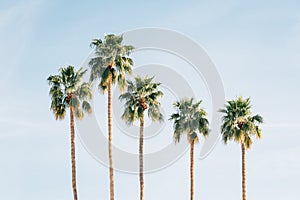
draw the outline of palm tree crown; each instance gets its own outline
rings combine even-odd
[[[153,83],[152,81],[154,77],[149,78],[145,77],[143,80],[140,76],[136,76],[133,81],[128,81],[128,89],[125,93],[120,95],[119,98],[121,100],[125,100],[125,109],[123,114],[122,119],[126,121],[126,123],[130,125],[135,121],[143,117],[144,112],[148,107],[148,117],[153,121],[163,121],[163,116],[160,111],[161,104],[157,99],[163,96],[163,92],[157,89],[162,84],[158,83]]]
[[[241,96],[235,100],[231,100],[226,102],[225,108],[220,110],[220,112],[224,113],[223,119],[223,123],[221,127],[221,131],[223,136],[223,140],[226,144],[229,140],[233,140],[240,143],[243,143],[248,150],[251,146],[252,142],[253,142],[251,136],[255,136],[255,137],[260,139],[262,136],[262,132],[258,125],[263,122],[263,118],[259,115],[252,116],[250,110],[251,106],[250,97],[244,100]]]
[[[94,81],[96,79],[100,79],[100,83],[99,83],[98,87],[101,91],[105,92],[107,91],[109,82],[113,84],[117,83],[122,92],[126,86],[126,82],[125,75],[126,73],[131,74],[132,70],[133,63],[132,59],[128,57],[134,48],[133,46],[129,45],[123,45],[121,44],[123,40],[123,36],[118,36],[113,34],[105,35],[104,42],[100,39],[95,39],[91,42],[91,46],[95,48],[95,56],[90,60],[89,65],[91,68],[90,81]]]
[[[80,119],[84,117],[84,112],[91,113],[92,111],[91,107],[88,100],[92,98],[92,92],[89,83],[82,83],[83,76],[86,72],[86,69],[84,72],[81,67],[78,71],[75,71],[73,66],[69,66],[65,68],[60,68],[60,74],[56,75],[52,75],[47,78],[50,88],[51,104],[50,108],[53,112],[57,120],[58,119],[64,119],[66,112],[66,108],[71,107],[74,111],[75,116]]]
[[[202,101],[199,101],[195,103],[193,103],[194,99],[192,98],[190,99],[183,99],[174,103],[174,106],[177,110],[177,112],[172,114],[170,120],[174,120],[174,138],[176,142],[180,142],[181,136],[185,133],[187,133],[189,143],[193,143],[198,141],[197,131],[203,135],[205,137],[209,134],[208,121],[206,117],[207,115],[206,111],[204,109],[200,108],[200,103],[201,105]]]

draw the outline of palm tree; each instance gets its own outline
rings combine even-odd
[[[263,119],[260,115],[256,115],[252,116],[250,109],[251,108],[250,101],[250,97],[244,100],[241,96],[235,100],[230,100],[225,104],[225,108],[219,111],[225,114],[222,119],[223,123],[221,127],[222,137],[225,144],[230,140],[236,141],[241,145],[242,157],[242,200],[246,200],[246,150],[250,148],[253,141],[251,137],[254,136],[259,139],[262,137],[262,132],[260,128],[259,129],[259,124],[263,123]]]
[[[190,199],[193,200],[194,198],[194,144],[199,141],[198,134],[200,134],[205,137],[209,135],[209,129],[208,125],[209,123],[206,117],[207,115],[206,111],[200,107],[202,101],[200,101],[193,103],[194,99],[193,98],[189,99],[183,99],[174,103],[174,106],[177,111],[171,115],[170,120],[174,120],[174,136],[175,142],[180,142],[181,137],[183,134],[187,134],[187,138],[190,145]]]
[[[114,187],[113,168],[112,145],[112,85],[116,83],[122,92],[126,86],[126,81],[125,74],[132,74],[132,69],[133,63],[132,59],[128,57],[134,48],[133,46],[127,45],[122,45],[123,37],[112,34],[104,36],[104,42],[100,39],[95,39],[91,42],[91,46],[95,48],[95,56],[89,61],[89,65],[91,69],[90,81],[94,81],[99,79],[99,83],[98,87],[100,91],[108,93],[108,141],[109,163],[110,190],[110,200],[114,200]]]
[[[51,104],[50,108],[55,116],[56,120],[60,119],[60,120],[64,119],[68,107],[70,114],[70,120],[71,142],[71,151],[72,173],[72,184],[74,200],[77,200],[76,173],[75,146],[75,139],[74,120],[74,116],[79,119],[83,119],[85,111],[89,114],[92,112],[90,104],[87,100],[92,99],[92,94],[91,89],[89,83],[82,83],[82,78],[86,71],[82,71],[82,67],[77,71],[75,71],[73,66],[69,66],[65,68],[60,68],[58,75],[52,75],[47,78],[50,88]]]
[[[144,200],[144,189],[143,166],[143,147],[144,139],[143,141],[144,135],[144,113],[148,108],[148,117],[153,121],[163,121],[163,116],[160,111],[160,103],[158,98],[163,96],[163,93],[158,89],[159,83],[152,83],[154,77],[150,78],[146,77],[143,80],[140,76],[136,76],[133,82],[128,80],[128,89],[125,93],[120,95],[119,100],[125,100],[125,109],[122,118],[128,125],[132,125],[134,121],[139,120],[140,122],[139,150],[139,170],[140,192],[140,200]]]

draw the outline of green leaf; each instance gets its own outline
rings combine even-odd
[[[257,124],[263,123],[263,118],[259,115],[251,116],[251,105],[250,98],[243,99],[241,96],[236,99],[227,101],[223,109],[219,111],[225,114],[222,118],[223,124],[222,122],[221,131],[223,136],[223,140],[226,144],[230,140],[238,142],[242,144],[245,144],[246,148],[250,148],[253,141],[251,136],[256,136],[257,138],[261,138],[261,131]]]

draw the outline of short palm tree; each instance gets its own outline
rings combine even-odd
[[[99,90],[104,93],[108,92],[108,141],[109,163],[110,190],[110,200],[114,200],[114,183],[113,172],[112,137],[112,85],[116,83],[122,92],[126,86],[126,74],[131,74],[132,70],[133,63],[132,59],[128,57],[134,48],[133,46],[127,45],[122,45],[123,37],[112,34],[104,36],[104,42],[100,39],[95,39],[91,42],[91,46],[95,48],[95,56],[89,61],[89,65],[91,69],[90,80],[91,82],[97,80],[100,82],[98,86]]]
[[[250,98],[244,99],[240,97],[235,100],[230,100],[225,104],[225,108],[220,110],[220,112],[224,113],[223,119],[223,123],[221,127],[222,137],[225,144],[230,140],[236,141],[241,145],[242,157],[242,199],[246,200],[246,150],[250,148],[253,142],[251,137],[254,136],[259,139],[262,137],[262,132],[259,126],[259,124],[263,123],[263,119],[260,115],[256,115],[252,116],[250,109],[251,107],[250,102]]]
[[[153,121],[163,121],[163,116],[160,111],[160,103],[158,98],[163,96],[163,94],[158,88],[161,83],[153,83],[153,77],[151,78],[146,77],[142,79],[142,78],[138,76],[132,81],[128,81],[128,89],[125,93],[120,95],[119,100],[125,100],[125,109],[122,118],[128,125],[132,125],[134,121],[139,120],[140,122],[139,150],[139,170],[140,192],[140,200],[144,200],[144,188],[143,167],[143,160],[144,126],[144,113],[148,108],[148,117]]]
[[[69,107],[70,119],[71,143],[71,150],[72,172],[72,184],[74,200],[77,200],[76,173],[75,147],[75,138],[74,121],[74,117],[81,119],[84,117],[84,112],[87,112],[89,115],[92,111],[88,100],[92,98],[92,94],[91,89],[89,83],[82,83],[82,78],[86,71],[82,71],[82,67],[77,71],[75,71],[73,66],[67,66],[69,67],[59,69],[59,75],[52,75],[47,78],[50,88],[51,104],[50,108],[55,116],[56,120],[64,118]]]
[[[193,200],[194,198],[194,144],[199,141],[198,134],[200,134],[205,137],[209,135],[209,123],[206,117],[207,115],[206,111],[202,108],[200,108],[202,101],[194,102],[193,98],[189,99],[183,99],[174,103],[174,106],[177,111],[171,115],[170,120],[174,120],[174,136],[175,142],[180,142],[181,137],[183,134],[187,134],[187,138],[190,145],[190,199]]]

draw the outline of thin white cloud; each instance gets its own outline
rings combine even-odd
[[[194,26],[210,24],[218,20],[223,18],[225,16],[238,4],[238,0],[231,0],[222,2],[217,0],[214,0],[210,1],[200,1],[196,3],[186,4],[183,5],[181,11],[177,10],[173,12],[175,13],[170,13],[167,17],[160,21],[159,23],[163,25],[167,25],[171,22],[173,26],[175,21],[179,26],[185,25]]]
[[[278,123],[270,122],[272,123],[267,123],[263,125],[263,127],[268,128],[273,128],[288,129],[300,129],[300,124],[298,123]]]
[[[43,1],[37,0],[33,0],[29,1],[25,1],[18,3],[7,9],[0,11],[0,54],[1,58],[0,61],[0,69],[2,73],[3,71],[0,81],[0,88],[4,85],[10,74],[19,62],[21,56],[26,44],[26,41],[31,31],[35,15],[42,2]]]

